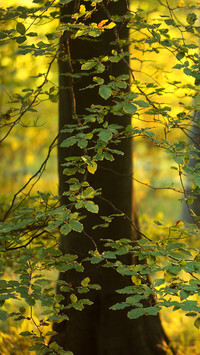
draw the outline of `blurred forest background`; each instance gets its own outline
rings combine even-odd
[[[9,206],[13,195],[36,173],[47,156],[49,146],[57,134],[58,108],[57,97],[52,93],[57,89],[58,81],[58,66],[54,62],[49,78],[49,82],[46,88],[46,95],[37,107],[23,118],[23,123],[16,130],[14,128],[0,148],[0,215]],[[134,181],[136,193],[136,198],[139,211],[141,230],[147,231],[151,225],[151,235],[159,232],[156,224],[152,231],[152,220],[157,220],[166,225],[175,223],[181,219],[182,207],[180,194],[171,190],[162,188],[179,186],[177,171],[172,168],[173,163],[170,156],[165,153],[162,149],[156,150],[150,141],[139,138],[134,140]],[[18,97],[25,88],[35,88],[41,85],[43,75],[46,71],[49,58],[44,56],[19,55],[15,41],[5,41],[0,44],[0,75],[1,79],[0,92],[0,110],[6,112],[12,102],[12,107],[18,106]],[[131,64],[139,80],[143,80],[151,82],[156,81],[162,86],[168,89],[168,95],[164,96],[165,103],[170,102],[176,114],[176,103],[180,103],[184,95],[184,87],[190,83],[191,78],[182,77],[179,70],[179,78],[174,78],[170,72],[174,58],[169,50],[167,59],[165,52],[160,51],[158,64],[157,53],[143,54],[142,43],[140,48],[139,37],[135,39],[136,44],[140,49],[140,60],[135,60],[134,53],[134,45],[130,48],[132,55]],[[168,310],[161,313],[162,320],[167,333],[178,350],[178,355],[200,354],[199,330],[193,327],[193,320],[189,317],[184,317],[184,311],[178,311],[169,313]],[[8,320],[0,323],[0,344],[0,351],[5,355],[11,355],[28,354],[26,341],[18,336],[17,332],[25,330],[23,321],[16,322]],[[44,173],[36,184],[34,178],[31,185],[34,191],[53,192],[56,196],[58,192],[57,159],[56,146],[52,151]],[[133,9],[142,8],[141,16],[159,17],[160,8],[164,8],[165,1],[149,0],[140,1],[132,0]],[[52,33],[54,27],[58,26],[58,21],[49,21],[48,17],[31,26],[34,33],[34,25],[40,34],[31,40],[36,43],[48,40],[44,33]],[[197,1],[189,0],[169,0],[170,6],[175,9],[176,16],[182,21],[187,11],[191,11],[192,6],[197,5]],[[22,1],[12,0],[0,0],[0,8],[22,5]],[[134,120],[133,127],[147,126],[152,124],[147,114],[143,120]],[[173,80],[183,81],[181,90],[175,93],[170,84]],[[174,135],[173,140],[185,139],[178,130]],[[5,135],[3,128],[0,133],[0,139]],[[13,300],[9,308],[16,309]],[[157,128],[158,132],[164,128],[159,124]],[[31,5],[31,1],[26,0],[26,6]],[[188,97],[188,104],[191,104],[191,97]],[[7,273],[10,274],[13,270],[8,268]],[[7,27],[7,23],[2,23],[3,27]],[[166,5],[166,15],[169,10]],[[51,275],[56,279],[57,275]],[[13,22],[13,27],[17,25]],[[41,77],[37,77],[40,72]],[[161,95],[160,100],[164,100]]]

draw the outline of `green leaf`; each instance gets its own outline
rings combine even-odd
[[[200,317],[196,319],[194,323],[195,327],[199,329],[200,329]]]
[[[180,60],[185,56],[185,52],[179,52],[176,56],[177,59]],[[178,69],[179,69],[179,68],[178,67]]]
[[[82,63],[81,70],[89,70],[96,66],[97,62],[96,64],[96,61],[89,61],[87,62],[83,64]]]
[[[92,201],[86,201],[85,204],[85,208],[90,212],[94,213],[98,213],[99,209],[98,205],[94,204],[94,202]]]
[[[18,335],[25,336],[23,337],[34,335],[32,333],[28,331],[23,331],[25,332],[22,332]]]
[[[105,66],[101,63],[97,63],[96,67],[95,68],[96,72],[99,73],[103,73],[105,69]]]
[[[164,284],[165,283],[165,279],[163,278],[158,278],[160,279],[156,279],[154,282],[155,287],[157,287]]]
[[[172,68],[175,69],[180,69],[184,66],[181,64],[177,64]],[[178,55],[177,54],[177,56],[178,56]],[[183,54],[183,56],[184,56],[184,55]]]
[[[0,300],[0,307],[2,307],[4,305],[5,301],[5,299],[1,299],[3,300]],[[5,297],[5,296],[2,297],[9,298],[9,296]]]
[[[183,164],[183,162],[182,158],[178,157],[175,157],[174,160],[178,165]]]
[[[137,107],[133,104],[129,103],[125,103],[123,107],[123,109],[126,113],[130,114],[134,114],[137,110]]]
[[[28,296],[25,297],[25,301],[27,302],[29,306],[34,306],[35,304],[35,299],[32,297],[28,295]]]
[[[53,94],[49,95],[49,98],[51,102],[57,102],[58,100],[58,95],[51,95]]]
[[[25,27],[22,23],[18,22],[20,23],[17,23],[16,27],[16,31],[22,35],[24,35],[26,31]]]
[[[68,147],[72,146],[77,143],[77,138],[73,136],[71,137],[70,137],[64,140],[60,145],[60,147]]]
[[[0,31],[0,39],[4,39],[8,37],[8,33],[7,35],[6,31],[2,31],[1,33]]]
[[[102,261],[102,257],[100,256],[93,256],[91,259],[91,263],[94,264],[96,264]]]
[[[160,311],[160,307],[156,306],[152,307],[148,307],[144,308],[145,314],[148,315],[158,315],[156,314]]]
[[[192,70],[189,68],[184,68],[184,70],[183,70],[186,75],[191,76],[192,74]]]
[[[26,34],[26,35],[30,37],[35,37],[39,35],[35,32],[30,32]]]
[[[82,139],[78,141],[77,145],[82,149],[86,148],[88,144],[88,141],[84,139]]]
[[[101,33],[102,33],[100,29],[96,28],[94,29],[93,29],[89,31],[87,31],[87,34],[92,37],[97,37],[101,35]]]
[[[101,140],[106,142],[107,143],[112,137],[112,132],[110,130],[104,129],[100,131],[99,136],[101,139]]]
[[[24,314],[26,311],[25,307],[19,307],[19,312],[22,314]]]
[[[109,86],[103,85],[101,87],[100,85],[99,91],[99,95],[106,100],[111,96],[112,92]]]
[[[145,309],[141,308],[135,308],[137,309],[132,309],[132,310],[128,312],[128,318],[133,319],[139,318],[140,317],[144,315],[145,311]]]
[[[143,100],[137,100],[133,102],[138,105],[140,107],[144,108],[148,108],[149,107],[149,103],[148,103]]]
[[[173,243],[169,244],[166,246],[166,250],[168,250],[168,251],[180,248],[186,248],[186,245],[184,243],[176,242],[178,243]]]
[[[50,349],[53,350],[53,354],[54,352],[54,351],[58,354],[59,349],[59,345],[55,342],[52,342],[49,346]]]
[[[191,312],[184,314],[189,317],[193,317],[197,316],[197,313],[195,312]]]
[[[68,223],[65,223],[65,224],[61,226],[60,231],[61,234],[66,235],[70,232],[72,228],[71,227]]]
[[[110,309],[115,310],[121,310],[126,308],[129,307],[129,304],[125,302],[120,302],[122,303],[118,303],[110,307]]]
[[[84,190],[83,195],[85,199],[89,198],[93,198],[94,196],[95,191],[91,186],[89,187],[88,187]]]
[[[200,307],[197,306],[197,302],[192,300],[187,300],[181,303],[180,304],[180,308],[185,311],[198,311],[198,312],[200,311]]]
[[[6,311],[0,310],[0,320],[5,321],[7,319],[8,315]]]
[[[26,39],[26,36],[20,36],[15,38],[17,43],[20,44],[26,41],[27,37]]]
[[[168,19],[164,21],[166,22],[165,23],[168,25],[173,25],[171,26],[175,25],[175,23],[173,19]]]
[[[197,15],[195,13],[191,13],[187,15],[186,20],[190,25],[194,25],[194,23],[195,23],[197,19]]]
[[[199,187],[200,187],[200,176],[196,175],[195,174],[194,180],[195,184]]]
[[[109,153],[108,152],[104,152],[104,156],[106,160],[113,161],[114,161],[114,157]]]
[[[80,231],[81,233],[83,229],[83,225],[78,221],[74,220],[70,220],[69,223],[71,228],[75,231],[80,233]]]
[[[67,168],[63,170],[63,174],[69,176],[73,175],[77,172],[77,168],[75,167],[73,168]]]

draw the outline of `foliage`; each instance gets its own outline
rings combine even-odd
[[[190,207],[200,192],[199,162],[193,167],[190,163],[198,158],[199,150],[191,131],[192,124],[197,131],[200,125],[198,116],[194,121],[194,111],[199,112],[198,98],[200,81],[198,44],[199,30],[195,6],[188,7],[183,1],[173,8],[159,1],[159,12],[148,7],[127,9],[125,18],[110,15],[106,9],[105,19],[99,23],[90,22],[90,16],[104,6],[102,1],[84,2],[78,7],[69,21],[58,24],[60,9],[71,1],[51,1],[35,0],[28,6],[23,5],[1,8],[0,12],[4,25],[0,35],[2,49],[11,43],[18,57],[48,59],[46,70],[35,75],[37,84],[22,88],[21,92],[12,94],[1,115],[1,138],[0,143],[4,146],[14,130],[22,133],[22,127],[29,128],[29,121],[35,130],[41,129],[38,121],[34,122],[35,115],[44,101],[54,104],[58,101],[59,87],[50,80],[51,70],[60,54],[63,33],[67,31],[71,39],[81,37],[85,40],[96,40],[106,31],[115,31],[115,41],[112,52],[103,57],[80,61],[81,72],[73,75],[88,75],[91,80],[87,90],[96,87],[103,103],[89,107],[87,116],[74,115],[74,122],[62,130],[69,135],[60,145],[64,148],[78,145],[83,154],[66,158],[64,173],[70,187],[65,193],[70,202],[68,206],[59,205],[60,197],[44,190],[36,193],[33,188],[44,172],[51,153],[56,147],[58,135],[52,136],[46,157],[37,171],[14,193],[11,201],[2,205],[0,229],[1,276],[0,287],[0,321],[12,318],[17,322],[32,324],[31,330],[23,330],[20,335],[31,339],[31,351],[41,354],[72,354],[63,350],[55,343],[48,344],[49,337],[54,334],[48,327],[53,322],[60,322],[67,319],[67,310],[71,308],[81,311],[92,304],[90,297],[90,290],[100,290],[101,285],[91,283],[90,279],[84,276],[84,265],[87,260],[92,264],[98,264],[103,268],[111,268],[121,275],[129,275],[130,283],[124,288],[115,291],[124,295],[124,301],[113,305],[111,309],[115,311],[127,308],[127,315],[131,320],[144,315],[155,315],[163,308],[186,311],[186,317],[193,317],[195,327],[200,328],[199,283],[199,252],[196,241],[199,235],[199,217]],[[119,206],[113,206],[113,215],[100,216],[98,203],[103,197],[100,190],[95,190],[87,180],[89,174],[95,175],[100,162],[106,160],[112,163],[116,157],[125,154],[117,147],[124,139],[145,139],[150,147],[158,150],[165,150],[169,157],[170,166],[169,175],[176,173],[177,179],[168,186],[149,187],[177,191],[191,214],[193,223],[188,225],[179,219],[171,225],[156,219],[150,233],[148,228],[140,233],[140,241],[129,240],[124,237],[116,241],[110,239],[104,240],[105,251],[100,252],[96,243],[84,261],[80,262],[76,255],[64,254],[60,251],[59,232],[69,238],[71,231],[84,234],[84,210],[97,215],[99,222],[92,227],[103,231],[116,218],[126,218],[135,230],[135,225]],[[60,291],[69,294],[69,304],[63,305],[64,296],[55,292],[55,282],[50,272],[64,272],[73,269],[83,274],[81,284],[76,289],[64,280],[57,281]],[[107,83],[101,76],[110,64],[122,61],[128,66],[131,75],[110,76]],[[109,111],[118,119],[130,114],[133,118],[133,124],[126,127],[117,123],[108,122],[106,117]],[[130,37],[127,41],[131,51],[124,50],[124,42],[118,38],[119,23],[130,28]],[[139,262],[135,265],[124,265],[119,258],[126,254],[132,254]],[[56,30],[42,32],[44,24],[55,21]],[[15,311],[10,312],[7,306],[9,300],[17,301]],[[34,316],[34,308],[40,306],[39,323]],[[170,58],[169,64],[163,63],[163,56]],[[13,270],[12,276],[7,275],[8,266]],[[192,179],[192,184],[187,188],[187,180]],[[74,177],[78,171],[83,178]],[[149,75],[144,74],[149,67]],[[153,280],[149,283],[149,274]]]

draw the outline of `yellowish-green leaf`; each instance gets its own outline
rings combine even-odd
[[[93,161],[91,161],[91,165],[89,165],[87,166],[87,170],[92,174],[94,174],[96,172],[97,168],[97,163]]]
[[[134,275],[131,277],[131,281],[132,279],[133,284],[138,285],[142,284],[141,283],[141,279]]]
[[[105,26],[106,28],[107,29],[111,29],[115,27],[117,25],[113,22],[112,22]]]
[[[99,209],[98,205],[97,205],[92,201],[86,201],[85,203],[85,207],[89,212],[94,213],[98,213]]]
[[[76,303],[78,300],[78,299],[75,294],[71,294],[70,297],[72,303]]]
[[[90,281],[90,279],[91,278],[87,277],[86,278],[82,280],[81,284],[83,287],[87,287]]]

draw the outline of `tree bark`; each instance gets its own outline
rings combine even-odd
[[[131,283],[127,277],[119,275],[115,270],[85,263],[85,274],[70,271],[60,274],[60,278],[69,282],[74,286],[79,285],[82,279],[88,276],[92,283],[97,283],[101,285],[101,291],[90,292],[89,298],[95,303],[80,312],[70,308],[67,313],[70,320],[53,326],[58,333],[51,341],[55,341],[65,349],[70,350],[76,355],[159,355],[166,354],[167,345],[169,341],[162,328],[159,316],[145,316],[135,320],[128,319],[126,310],[118,311],[113,311],[108,308],[114,304],[121,301],[121,296],[115,292]],[[80,90],[90,84],[90,76],[83,76],[77,79],[65,74],[70,72],[74,74],[80,72],[80,66],[77,59],[88,59],[102,55],[110,55],[113,48],[111,42],[115,40],[114,30],[107,30],[97,40],[91,41],[80,39],[70,39],[66,32],[60,42],[68,58],[64,61],[64,55],[60,55],[59,66],[59,81],[60,89],[59,112],[59,130],[72,122],[75,106],[77,115],[83,115],[87,113],[86,108],[94,104],[104,104],[96,89]],[[89,177],[89,183],[95,188],[102,188],[102,198],[97,201],[100,208],[99,215],[106,215],[117,213],[113,206],[124,212],[133,222],[138,227],[137,213],[131,176],[132,172],[132,141],[128,138],[116,148],[124,152],[124,156],[120,156],[113,162],[101,162],[96,173]],[[98,217],[88,213],[84,224],[84,228],[98,246],[98,250],[103,251],[102,238],[111,238],[115,240],[122,238],[134,238],[138,237],[127,218],[116,218],[108,228],[94,230],[90,229],[98,221]],[[88,255],[88,251],[94,248],[93,242],[87,236],[72,232],[68,237],[61,236],[62,253],[72,253],[78,255],[80,261]],[[58,156],[59,170],[59,193],[61,197],[67,189],[62,165],[66,156],[80,155],[79,148],[60,148],[60,144],[66,136],[61,134],[59,140]],[[107,82],[109,75],[118,76],[122,74],[129,74],[129,69],[125,62],[121,62],[107,65],[106,70],[101,76]],[[112,2],[108,11],[112,14],[124,15],[127,10],[127,4],[125,0],[116,3]],[[131,123],[131,117],[119,117],[110,115],[106,118],[109,122],[121,124],[125,126]],[[68,16],[73,12],[74,2],[61,9],[61,19],[69,20]],[[101,10],[96,12],[91,21],[97,23],[106,18],[105,12]],[[120,38],[128,38],[128,29],[122,26],[118,31]],[[126,255],[122,260],[124,264],[132,264],[131,255]],[[66,197],[62,197],[62,204],[67,203]],[[69,296],[65,294],[65,301],[67,305]]]

